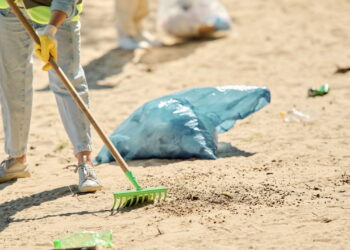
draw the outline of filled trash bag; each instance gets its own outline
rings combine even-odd
[[[114,131],[110,137],[111,140],[125,160],[155,158],[178,159],[196,158],[207,159],[216,159],[217,145],[217,134],[228,131],[235,124],[236,120],[242,119],[266,106],[270,101],[270,91],[266,88],[262,87],[244,86],[224,86],[219,87],[195,88],[179,92],[147,102],[133,113]],[[95,158],[95,163],[98,164],[110,162],[114,160],[108,149],[104,146]]]
[[[159,4],[157,20],[158,29],[161,33],[182,38],[202,37],[211,36],[214,32],[229,30],[231,26],[231,20],[224,6],[217,0],[160,0]]]

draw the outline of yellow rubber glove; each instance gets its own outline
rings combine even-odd
[[[58,57],[57,52],[57,42],[54,36],[56,35],[57,29],[55,26],[49,24],[44,27],[37,30],[38,35],[40,39],[40,45],[36,44],[35,45],[35,52],[38,57],[47,64],[43,66],[42,70],[47,71],[51,69],[51,65],[49,63],[50,56],[52,56],[56,62]]]

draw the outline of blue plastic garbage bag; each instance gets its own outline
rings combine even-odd
[[[194,158],[211,159],[216,159],[217,143],[217,133],[222,133],[227,131],[235,124],[236,120],[242,119],[266,106],[270,101],[270,91],[266,88],[262,87],[246,86],[232,86],[197,88],[191,89],[179,92],[150,101],[146,103],[134,112],[114,131],[110,137],[111,140],[125,160],[155,158],[180,159]],[[114,160],[108,149],[104,146],[94,160],[96,164],[106,163]]]

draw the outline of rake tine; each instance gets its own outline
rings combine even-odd
[[[133,196],[129,196],[129,200],[128,207],[129,207],[133,206],[135,199],[135,197]]]
[[[139,203],[140,195],[137,195],[136,198],[134,205],[138,205]]]
[[[135,204],[136,206],[139,202],[139,200],[140,196],[138,194],[136,200]]]
[[[135,195],[137,196],[133,199],[134,201],[134,205],[137,205],[139,202],[139,195]]]
[[[117,210],[118,208],[119,210],[122,204],[122,197],[118,197],[119,202]]]
[[[125,208],[129,206],[130,202],[130,197],[128,196],[125,197],[125,202],[123,204],[123,208]]]
[[[117,202],[117,198],[114,196],[114,201],[111,211],[113,211],[115,207]]]
[[[162,192],[159,193],[158,201],[159,203],[162,197]]]
[[[122,209],[126,207],[127,203],[127,197],[123,196],[121,198],[121,204],[120,208]]]
[[[141,195],[139,196],[138,197],[138,204],[143,204],[145,195]]]
[[[124,204],[124,203],[123,199],[124,201],[124,197],[122,195],[119,199],[119,207],[117,208],[122,209]]]
[[[130,202],[132,202],[130,199],[132,198],[130,196],[126,196],[125,200],[126,198],[123,208],[129,207],[130,206]]]
[[[148,203],[152,202],[153,198],[152,193],[148,193],[145,195],[147,199],[146,198],[145,202]]]
[[[154,197],[152,192],[150,192],[146,195],[148,195],[148,199],[147,202],[152,202],[152,201]]]
[[[128,206],[128,207],[132,207],[131,206],[136,204],[134,204],[134,200],[135,200],[133,196],[130,196],[130,202]]]
[[[146,203],[150,202],[152,198],[150,193],[147,193],[143,196],[145,197],[145,201]]]
[[[155,191],[153,194],[152,192],[152,197],[153,197],[152,201],[155,202],[156,202],[157,197],[157,193]]]

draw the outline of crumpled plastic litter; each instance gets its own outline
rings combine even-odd
[[[160,0],[159,4],[157,20],[158,32],[182,38],[188,38],[202,36],[204,35],[202,31],[205,30],[208,35],[215,32],[229,30],[232,26],[230,17],[225,7],[221,4],[219,0]]]
[[[204,159],[217,159],[217,134],[225,132],[232,128],[236,121],[242,119],[266,106],[270,101],[270,90],[264,87],[259,87],[239,85],[240,86],[230,86],[199,88],[190,89],[179,92],[155,99],[144,104],[135,111],[123,122],[117,127],[110,137],[111,140],[125,160],[154,158],[177,159],[199,158]],[[107,163],[115,160],[105,146],[100,151],[94,160],[96,164]]]
[[[105,248],[109,248],[113,246],[112,241],[112,232],[113,231],[109,230],[101,232],[85,231],[73,233],[65,236],[62,239],[54,240],[53,245],[54,243],[54,249],[79,248],[82,247],[88,247],[95,246],[99,245],[104,247]]]

